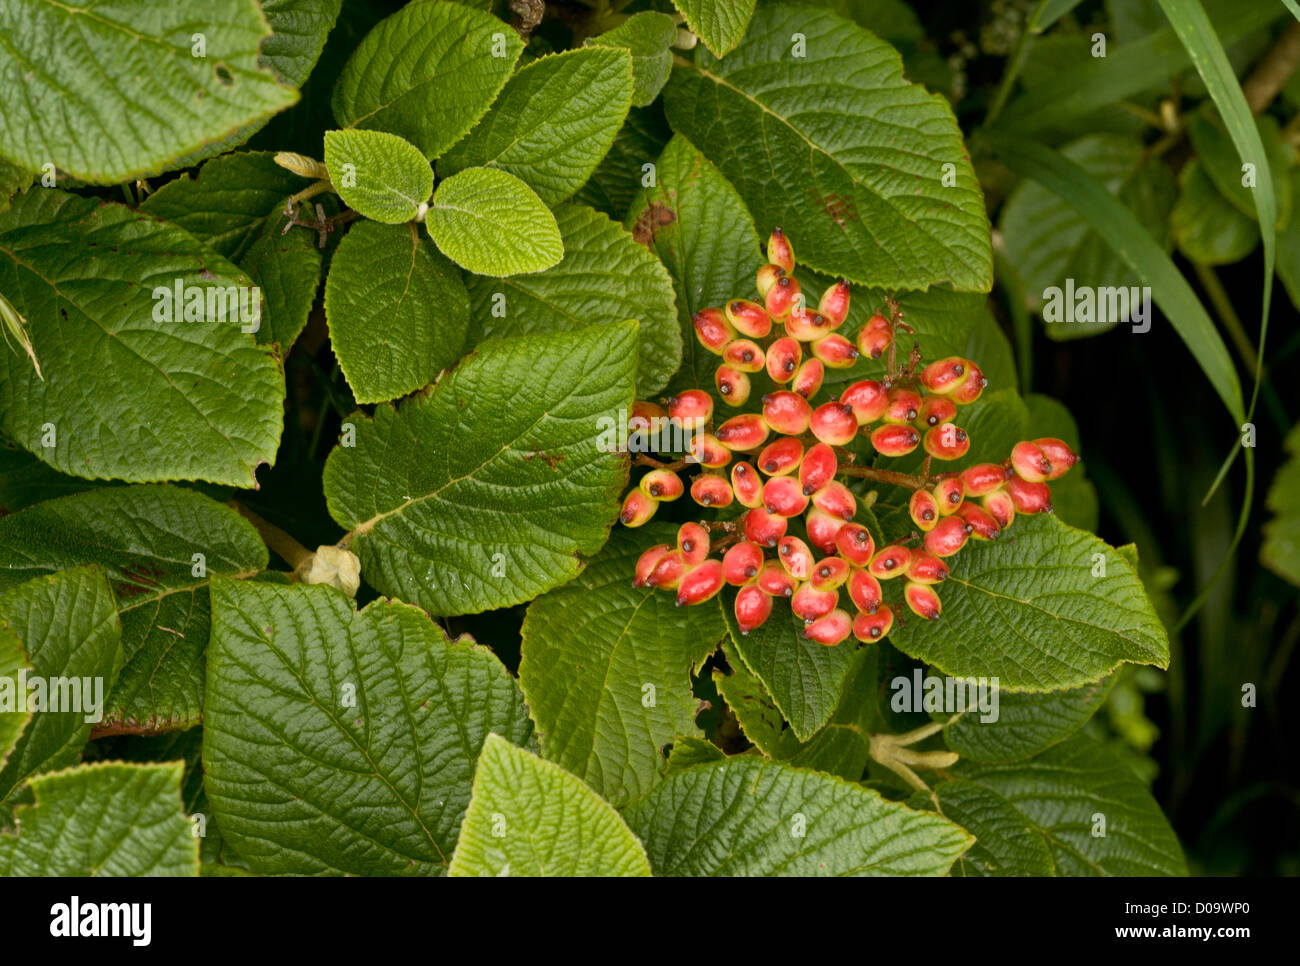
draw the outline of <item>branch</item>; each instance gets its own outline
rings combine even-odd
[[[1300,64],[1300,22],[1293,21],[1254,69],[1243,85],[1243,91],[1252,114],[1258,114],[1268,106]]]

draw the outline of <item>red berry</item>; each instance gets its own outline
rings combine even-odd
[[[933,588],[925,584],[913,582],[909,582],[904,589],[904,598],[910,609],[921,618],[928,620],[934,620],[939,618],[941,611],[941,606],[939,598]]]
[[[951,420],[957,415],[957,405],[950,399],[944,396],[928,395],[923,398],[915,421],[917,425],[926,428],[934,427]]]
[[[1041,438],[1033,441],[1040,449],[1051,463],[1052,469],[1049,479],[1054,480],[1062,476],[1078,462],[1079,458],[1064,441],[1056,438]]]
[[[820,360],[813,358],[804,361],[798,368],[789,386],[792,390],[807,399],[811,399],[821,388],[823,383],[825,368]]]
[[[717,508],[724,508],[732,503],[734,496],[732,488],[723,475],[706,473],[696,477],[691,486],[690,493],[695,502],[701,506]]]
[[[748,373],[754,373],[763,369],[765,365],[765,357],[762,348],[755,342],[749,339],[734,339],[725,346],[722,355],[728,365],[740,371]]]
[[[838,402],[827,402],[815,409],[810,419],[809,427],[818,440],[829,445],[845,445],[852,441],[857,432],[858,424],[851,407]]]
[[[964,498],[964,485],[959,475],[941,479],[932,491],[941,516],[946,516],[956,512]]]
[[[965,430],[949,421],[926,431],[924,438],[924,448],[933,458],[949,461],[959,459],[969,451],[970,445],[969,437]]]
[[[751,391],[751,380],[747,374],[723,363],[716,369],[715,376],[715,386],[719,394],[728,405],[737,407],[743,405],[749,398]]]
[[[847,523],[841,518],[827,513],[817,508],[812,508],[805,517],[805,526],[809,541],[818,551],[824,554],[831,554],[835,552],[837,535]]]
[[[1003,488],[985,495],[982,499],[983,506],[995,520],[1001,529],[1007,529],[1014,520],[1016,512],[1015,504],[1007,489]]]
[[[782,336],[774,341],[767,349],[765,363],[768,375],[777,385],[784,385],[792,380],[802,359],[802,349],[798,341],[788,336]]]
[[[746,541],[735,544],[727,550],[722,559],[724,581],[732,585],[737,586],[746,585],[758,577],[765,562],[764,552],[760,546],[752,542]]]
[[[889,392],[884,385],[873,380],[864,380],[853,383],[840,393],[839,402],[851,407],[859,426],[878,421],[883,415],[889,404]]]
[[[970,527],[960,516],[945,516],[935,527],[925,535],[924,548],[927,552],[937,557],[945,558],[958,552],[965,544],[971,532]]]
[[[848,592],[853,603],[861,611],[873,612],[880,606],[882,598],[882,590],[878,579],[867,570],[854,567],[848,578]]]
[[[908,425],[882,424],[874,429],[870,436],[871,442],[876,451],[887,457],[900,457],[908,454],[915,450],[922,439],[917,430]]]
[[[667,411],[670,419],[687,429],[701,428],[706,425],[713,413],[714,406],[712,397],[702,390],[694,389],[682,392],[667,401]]]
[[[703,466],[716,469],[727,465],[731,459],[731,452],[717,437],[707,433],[698,432],[693,434],[690,441],[688,460],[696,462]]]
[[[688,606],[700,604],[710,599],[718,593],[724,584],[721,560],[710,558],[684,575],[679,582],[676,606]]]
[[[661,556],[645,580],[645,585],[661,589],[675,589],[684,573],[685,569],[680,553],[674,549]]]
[[[875,547],[873,539],[867,528],[859,524],[849,522],[836,535],[836,551],[849,562],[857,566],[865,566],[874,553]]]
[[[879,579],[888,579],[900,576],[905,573],[910,557],[910,552],[907,548],[900,545],[888,545],[880,550],[872,559],[868,567],[871,574]]]
[[[796,516],[804,512],[810,499],[803,492],[797,480],[789,476],[773,476],[763,486],[763,505],[768,512],[787,518]]]
[[[967,372],[966,376],[953,390],[951,394],[954,401],[960,405],[967,405],[977,400],[989,382],[975,363],[966,362]]]
[[[805,398],[789,390],[778,390],[763,396],[763,419],[773,431],[789,436],[798,436],[808,430],[813,409]]]
[[[688,567],[697,567],[707,558],[710,545],[710,539],[707,531],[700,523],[688,522],[680,525],[677,536],[677,548],[681,555],[684,564]]]
[[[833,480],[812,494],[812,501],[815,507],[828,515],[840,518],[845,521],[851,521],[856,513],[856,500],[852,492],[842,483]]]
[[[837,333],[833,333],[820,338],[811,343],[811,350],[814,356],[826,366],[835,369],[842,369],[851,367],[859,356],[859,352],[852,342]]]
[[[764,307],[772,319],[779,321],[788,317],[796,299],[800,294],[800,285],[792,276],[781,276],[766,292],[764,298]]]
[[[875,612],[862,611],[854,617],[852,628],[854,636],[863,643],[872,643],[881,640],[887,636],[892,628],[894,617],[892,610],[887,604],[881,604]]]
[[[672,552],[673,548],[665,544],[649,547],[639,558],[636,566],[633,587],[646,587],[646,580],[665,554]]]
[[[912,550],[908,564],[906,574],[909,581],[925,584],[931,584],[941,582],[949,576],[949,568],[943,560],[923,550]]]
[[[654,515],[658,507],[659,503],[638,488],[629,491],[625,496],[620,515],[620,522],[629,527],[639,527],[649,521]]]
[[[693,323],[698,341],[707,349],[715,354],[721,355],[724,346],[738,335],[720,308],[706,308],[693,316]]]
[[[936,525],[940,517],[939,510],[933,495],[929,491],[923,490],[916,490],[909,501],[909,515],[916,526],[923,532],[928,532]]]
[[[758,465],[762,472],[772,476],[790,474],[796,470],[803,458],[804,452],[802,443],[795,437],[785,436],[765,446],[758,456]]]
[[[640,479],[639,486],[643,493],[655,500],[665,502],[676,501],[684,492],[684,485],[682,480],[675,472],[664,469],[653,469]]]
[[[917,419],[923,402],[921,396],[913,391],[901,388],[895,388],[889,391],[887,407],[882,417],[887,423],[902,424],[911,423]]]
[[[970,528],[972,538],[984,540],[992,540],[997,538],[1001,529],[996,519],[989,512],[979,505],[966,500],[961,504],[955,516],[963,520]]]
[[[757,288],[761,297],[765,296],[770,287],[786,274],[780,266],[770,263],[761,267],[757,273]]]
[[[1035,442],[1021,441],[1013,447],[1010,459],[1013,470],[1021,479],[1033,482],[1043,482],[1049,479],[1053,468],[1050,460],[1039,446]]]
[[[812,622],[834,610],[839,601],[838,592],[831,590],[823,591],[815,589],[810,583],[804,582],[795,591],[791,599],[791,609],[795,615],[806,622]]]
[[[889,320],[877,312],[868,321],[860,331],[857,338],[857,348],[862,355],[872,359],[878,359],[892,344],[894,336],[893,327]]]
[[[795,262],[793,250],[787,237],[780,227],[775,227],[772,232],[767,245],[767,256],[769,262],[777,265],[787,273],[794,272]]]
[[[760,572],[756,582],[757,586],[769,596],[791,598],[799,583],[796,579],[790,576],[779,562],[775,560],[767,560]]]
[[[637,431],[648,432],[655,430],[655,421],[667,419],[667,413],[663,408],[652,402],[639,400],[633,402],[629,420],[629,429]]]
[[[799,481],[805,494],[812,495],[832,481],[838,470],[838,460],[833,448],[825,443],[817,443],[808,449],[799,468]]]
[[[809,578],[814,564],[814,558],[806,543],[797,537],[787,535],[778,542],[777,549],[777,557],[789,575],[797,580],[805,580]]]
[[[724,309],[727,320],[743,335],[755,339],[764,338],[771,332],[772,320],[765,307],[749,300],[733,299],[727,303]]]
[[[811,586],[820,591],[836,590],[845,583],[850,574],[850,566],[848,561],[838,556],[829,556],[817,562],[813,568],[809,579]]]
[[[757,448],[765,442],[769,434],[768,426],[761,415],[754,413],[747,413],[731,417],[716,429],[716,437],[725,447],[733,451],[749,451]]]
[[[819,302],[818,312],[828,319],[832,325],[837,326],[841,325],[847,317],[850,301],[850,284],[847,280],[841,279],[832,286],[826,289]]]
[[[1006,489],[1018,513],[1028,514],[1047,513],[1052,511],[1050,488],[1044,483],[1027,481],[1016,478],[1007,481]]]
[[[737,500],[741,505],[751,508],[760,506],[762,501],[762,481],[758,474],[748,462],[738,462],[731,471],[731,485]]]
[[[764,624],[772,612],[772,597],[765,593],[758,586],[749,586],[741,589],[735,598],[734,609],[738,628],[743,635]]]
[[[836,646],[849,637],[852,630],[852,620],[846,612],[840,609],[834,609],[828,614],[810,623],[804,628],[803,636],[825,646]]]
[[[756,507],[746,511],[742,519],[743,531],[747,539],[762,546],[769,547],[776,546],[781,537],[785,535],[787,522],[784,517],[771,514],[762,507]]]
[[[819,313],[803,311],[796,305],[784,321],[787,335],[801,342],[813,342],[832,333],[833,327],[829,320]]]
[[[925,367],[921,374],[921,382],[929,392],[941,395],[946,395],[954,391],[966,375],[969,362],[959,357],[953,356],[936,361]]]
[[[960,478],[965,496],[972,497],[980,497],[1001,487],[1009,475],[1006,468],[1002,464],[980,463],[963,470],[960,474]]]

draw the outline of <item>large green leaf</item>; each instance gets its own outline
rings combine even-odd
[[[656,875],[685,876],[805,875],[809,876],[942,875],[973,842],[968,834],[945,819],[885,800],[875,791],[826,775],[745,756],[688,768],[671,776],[623,813],[630,827],[642,839]]]
[[[756,285],[756,272],[764,261],[752,219],[736,191],[717,170],[690,142],[677,134],[655,162],[655,186],[642,189],[630,205],[625,223],[637,241],[657,255],[672,277],[682,338],[683,366],[669,389],[702,388],[715,392],[713,375],[720,360],[698,343],[692,321],[694,315],[705,308],[722,306],[728,299],[749,296]]]
[[[318,59],[342,6],[342,0],[260,0],[260,5],[274,33],[261,44],[261,56],[288,83],[301,87],[306,81]]]
[[[990,233],[981,192],[948,102],[904,80],[899,53],[867,31],[834,14],[805,7],[772,6],[757,11],[744,42],[722,61],[699,49],[693,65],[676,70],[665,92],[669,120],[731,178],[764,232],[779,224],[791,236],[799,260],[818,270],[890,289],[923,289],[944,281],[959,290],[989,291],[992,281]],[[802,56],[792,37],[804,37]]]
[[[109,184],[154,173],[172,161],[273,115],[297,101],[297,92],[258,64],[259,44],[272,33],[254,0],[211,0],[199,18],[183,4],[122,4],[4,3],[0,9],[0,90],[0,152],[32,171],[49,163],[85,181]],[[196,56],[195,32],[203,36],[204,56]]]
[[[17,634],[30,661],[29,694],[20,698],[17,679],[4,680],[4,687],[13,686],[7,702],[39,700],[42,706],[31,708],[36,712],[0,771],[0,802],[7,798],[30,775],[76,762],[95,722],[99,721],[122,664],[121,627],[107,579],[99,567],[83,567],[33,579],[0,595],[0,629]],[[39,691],[30,691],[31,685],[39,681]]]
[[[423,396],[376,408],[373,419],[355,418],[356,446],[335,448],[324,469],[324,490],[334,519],[353,531],[352,548],[361,558],[363,579],[382,592],[417,604],[434,614],[464,614],[521,603],[573,578],[605,541],[626,479],[626,457],[605,432],[632,403],[637,326],[629,322],[556,335],[527,336],[485,344]]]
[[[108,700],[104,723],[136,730],[154,731],[191,726],[198,721],[202,705],[204,656],[209,634],[209,580],[212,573],[248,577],[266,568],[269,554],[256,532],[238,513],[192,490],[166,486],[108,487],[44,502],[0,520],[0,592],[37,576],[88,563],[98,563],[107,572],[120,615],[125,666]]]
[[[573,201],[591,206],[617,220],[622,220],[631,202],[651,169],[647,168],[663,150],[672,134],[658,104],[652,107],[632,109],[609,151],[586,183],[575,195]]]
[[[503,170],[491,168],[469,168],[440,182],[426,218],[429,233],[442,251],[458,264],[476,274],[502,276],[541,271],[557,264],[564,254],[562,238],[554,216],[524,182]]]
[[[358,403],[373,403],[397,398],[431,383],[441,370],[455,364],[464,349],[469,322],[469,301],[460,273],[419,231],[417,225],[385,225],[365,221],[351,227],[333,256],[325,290],[325,310],[333,351]]]
[[[892,631],[891,640],[900,650],[952,676],[997,678],[1002,689],[1040,691],[1080,686],[1101,677],[1123,662],[1168,666],[1169,640],[1129,559],[1090,534],[1070,528],[1051,515],[1021,516],[997,541],[970,541],[951,562],[951,574],[938,590],[943,604],[942,617],[934,622],[912,619]]]
[[[32,708],[24,705],[20,710],[15,702],[5,701],[0,707],[0,770],[4,767],[10,754],[33,714]],[[21,672],[32,673],[24,650],[22,641],[12,627],[0,628],[0,682],[17,681]]]
[[[1249,255],[1260,244],[1260,231],[1253,218],[1241,212],[1219,192],[1197,158],[1193,158],[1185,164],[1179,176],[1180,195],[1170,215],[1170,224],[1180,252],[1194,263],[1209,265],[1231,264]]]
[[[952,871],[954,876],[1051,876],[1055,866],[1045,837],[1021,811],[992,789],[972,781],[945,781],[935,789],[941,814],[976,836],[974,846],[959,858]],[[929,800],[917,803],[918,807],[928,807]]]
[[[93,877],[198,876],[198,839],[192,835],[191,824],[181,808],[179,789],[183,763],[131,764],[112,762],[84,765],[31,779],[36,804],[19,806],[16,812],[16,832],[0,834],[0,877],[37,877],[60,876]]]
[[[433,189],[433,172],[427,161],[417,148],[400,137],[380,131],[362,130],[326,131],[324,139],[325,163],[334,189],[348,206],[367,218],[386,224],[397,224],[415,219],[422,204],[428,201]]]
[[[636,560],[650,544],[674,542],[672,525],[652,523],[636,530],[617,527],[605,548],[577,578],[532,602],[523,623],[519,680],[537,726],[543,755],[580,777],[616,806],[641,795],[654,783],[662,766],[661,748],[679,737],[699,734],[694,721],[699,705],[691,690],[691,676],[727,632],[715,605],[676,608],[671,594],[632,587]]]
[[[1250,162],[1253,169],[1252,185],[1247,185],[1242,158],[1227,131],[1217,119],[1211,120],[1206,109],[1187,115],[1188,137],[1196,151],[1202,169],[1223,197],[1242,213],[1254,220],[1258,218],[1256,203],[1260,163],[1254,156],[1243,159]],[[1294,151],[1283,138],[1277,121],[1266,115],[1251,119],[1272,174],[1276,209],[1275,225],[1279,230],[1290,222],[1293,203],[1293,192],[1290,170],[1294,162]]]
[[[756,0],[673,0],[674,4],[683,15],[689,27],[715,56],[722,57],[735,48],[742,38],[756,5]]]
[[[247,278],[188,234],[120,205],[46,189],[20,196],[0,220],[0,291],[24,317],[44,378],[13,348],[0,349],[0,429],[55,468],[77,476],[132,480],[199,479],[245,487],[253,484],[256,465],[274,460],[283,421],[284,378],[273,353],[240,328],[241,300],[253,309]],[[177,286],[204,295],[197,319],[184,320],[184,305],[175,305],[174,321],[158,321]],[[233,295],[223,321],[213,295]]]
[[[10,446],[0,437],[0,516],[15,512],[33,504],[57,497],[87,490],[104,484],[59,473],[27,451]]]
[[[1056,876],[1110,875],[1125,876],[1186,875],[1185,861],[1175,834],[1145,785],[1099,741],[1080,734],[1027,761],[1003,764],[959,763],[953,770],[956,777],[978,783],[1006,799],[1046,841]]]
[[[474,777],[472,794],[448,874],[454,876],[649,876],[651,872],[645,851],[614,808],[573,775],[494,734],[487,735]]]
[[[401,136],[417,146],[432,161],[463,137],[487,110],[508,79],[523,47],[519,36],[490,14],[456,3],[422,0],[408,5],[376,26],[354,50],[336,85],[331,103],[339,126],[381,130]]]
[[[440,874],[448,863],[467,804],[476,758],[489,731],[524,744],[532,732],[519,688],[493,654],[465,637],[454,642],[417,607],[379,600],[357,613],[349,599],[330,587],[239,582],[219,578],[213,586],[213,625],[205,708],[203,756],[206,792],[224,835],[254,871],[271,874]]]
[[[487,116],[439,161],[439,174],[444,177],[473,166],[498,167],[524,180],[546,204],[553,205],[569,197],[587,180],[611,145],[631,106],[633,86],[631,56],[622,48],[592,47],[539,58],[512,76]]]
[[[1294,584],[1300,585],[1300,502],[1296,499],[1300,491],[1300,427],[1288,434],[1285,443],[1285,448],[1290,457],[1277,472],[1267,497],[1267,506],[1275,516],[1263,527],[1263,542],[1260,553],[1261,559],[1269,568]]]
[[[469,278],[469,292],[481,338],[573,330],[599,323],[615,323],[634,318],[640,321],[639,361],[637,369],[637,395],[643,399],[662,389],[681,363],[683,338],[678,323],[673,284],[663,265],[618,225],[599,212],[579,205],[563,205],[554,211],[563,240],[564,257],[558,264],[542,272],[499,278],[476,276]]]
[[[265,301],[262,322],[257,334],[260,342],[277,342],[285,354],[306,324],[318,286],[322,261],[315,231],[302,227],[286,229],[285,202],[303,186],[300,178],[276,164],[270,152],[243,152],[207,161],[193,179],[187,174],[165,184],[141,204],[140,209],[181,227],[246,271],[262,291]]]
[[[643,11],[634,14],[615,28],[586,40],[585,44],[626,49],[631,57],[634,85],[631,104],[641,108],[653,102],[668,79],[672,66],[673,54],[671,49],[677,37],[677,28],[671,16],[653,11]]]

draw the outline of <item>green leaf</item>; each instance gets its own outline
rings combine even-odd
[[[508,673],[491,651],[463,637],[454,643],[417,607],[380,600],[357,612],[348,598],[328,586],[265,584],[218,579],[213,586],[213,636],[209,654],[203,753],[206,791],[222,832],[253,871],[269,874],[437,875],[448,863],[467,804],[476,759],[489,731],[525,743],[532,732],[523,699]]]
[[[1034,181],[1025,180],[1011,193],[1000,217],[999,228],[1007,255],[1023,279],[1027,292],[1027,308],[1040,312],[1049,287],[1065,288],[1067,279],[1073,279],[1076,287],[1139,286],[1140,280],[1112,249],[1108,241],[1091,228],[1086,218],[1063,198]],[[1060,153],[1077,164],[1138,217],[1146,232],[1166,253],[1170,248],[1168,222],[1175,195],[1174,179],[1168,167],[1158,160],[1150,160],[1140,139],[1113,134],[1089,134],[1066,145]],[[1058,341],[1098,334],[1119,325],[1119,320],[1085,322],[1069,319],[1045,325],[1046,335]]]
[[[395,135],[369,130],[349,131],[326,131],[324,141],[325,161],[334,189],[346,204],[365,217],[386,224],[397,224],[415,219],[422,204],[428,201],[433,188],[433,172],[425,158],[415,146]]]
[[[1263,527],[1263,541],[1260,553],[1261,561],[1280,576],[1296,585],[1300,585],[1300,506],[1296,498],[1300,491],[1300,427],[1288,434],[1284,446],[1290,457],[1278,470],[1268,494],[1266,504],[1275,516]]]
[[[1300,217],[1292,217],[1278,237],[1278,252],[1277,271],[1291,299],[1293,305],[1300,305]],[[1289,176],[1292,182],[1292,197],[1300,196],[1300,169],[1293,169]]]
[[[33,714],[30,706],[24,706],[20,711],[15,704],[7,701],[0,705],[0,771],[4,768],[12,751]],[[12,627],[0,627],[0,682],[17,681],[20,672],[31,672],[21,639]]]
[[[594,47],[543,57],[528,64],[511,77],[489,114],[439,161],[439,174],[444,177],[474,166],[497,167],[525,181],[548,206],[567,199],[588,179],[610,147],[630,108],[633,86],[631,58],[623,49]]]
[[[559,263],[564,252],[561,234],[554,216],[524,182],[504,171],[490,168],[469,168],[440,182],[426,218],[429,233],[440,249],[459,265],[476,274],[500,276],[542,271]]]
[[[0,595],[0,628],[18,635],[31,665],[26,698],[18,696],[19,680],[0,678],[0,689],[13,689],[4,702],[41,701],[41,706],[28,705],[36,712],[0,771],[0,801],[7,799],[30,775],[76,762],[95,722],[99,721],[122,664],[121,628],[105,573],[99,567],[83,567],[31,580]]]
[[[656,161],[656,186],[642,189],[630,206],[625,224],[635,239],[656,255],[669,272],[675,289],[678,319],[682,335],[683,366],[669,389],[702,388],[716,393],[713,376],[720,360],[698,343],[691,319],[704,308],[717,307],[756,288],[756,272],[764,262],[753,222],[735,189],[691,143],[677,134]]]
[[[286,234],[285,204],[302,186],[300,178],[276,164],[270,152],[243,152],[209,160],[193,179],[187,174],[167,183],[143,202],[139,209],[181,227],[244,270],[261,289],[265,300],[262,323],[257,334],[260,342],[277,342],[285,355],[306,324],[319,284],[322,260],[315,232],[305,228],[290,228]]]
[[[260,0],[260,5],[274,33],[261,44],[261,57],[289,84],[300,87],[305,83],[317,61],[342,7],[342,0]]]
[[[569,331],[600,323],[613,323],[632,318],[640,320],[639,362],[637,369],[637,392],[643,398],[661,390],[681,364],[683,337],[678,324],[672,280],[662,264],[621,227],[597,211],[578,205],[561,205],[554,213],[563,241],[564,259],[546,271],[504,278],[470,277],[468,287],[479,330],[472,339]]]
[[[764,624],[747,634],[741,634],[734,617],[735,591],[729,588],[722,595],[722,606],[733,647],[749,670],[763,685],[799,740],[806,741],[831,718],[853,665],[855,647],[825,647],[803,636],[804,622],[793,614],[785,601],[775,601],[772,615]]]
[[[174,160],[265,119],[296,102],[299,94],[258,63],[259,45],[271,32],[256,3],[246,0],[212,0],[199,19],[181,4],[116,7],[56,4],[7,4],[0,8],[0,86],[7,94],[0,103],[0,143],[6,158],[36,172],[48,163],[86,182],[110,184],[155,173]],[[204,38],[205,55],[195,56],[192,36],[199,27]]]
[[[646,166],[662,152],[671,135],[660,106],[647,108],[634,108],[616,137],[611,148],[587,182],[574,196],[573,201],[591,206],[617,220],[623,219],[647,172]]]
[[[745,756],[690,768],[671,776],[623,813],[631,829],[642,839],[656,875],[684,876],[806,875],[811,876],[942,875],[971,844],[971,836],[945,819],[885,800],[875,791],[829,776]]]
[[[0,439],[0,517],[45,500],[94,488],[100,484],[59,473],[27,451],[12,447]]]
[[[434,614],[464,614],[521,603],[573,578],[605,542],[626,480],[626,459],[613,432],[620,410],[631,408],[636,350],[636,324],[630,322],[547,336],[527,336],[484,344],[429,392],[394,406],[379,406],[370,420],[356,418],[356,446],[335,448],[324,470],[324,488],[332,517],[353,532],[352,549],[361,557],[363,578],[379,591],[417,604]]]
[[[1187,115],[1187,130],[1202,170],[1225,200],[1254,222],[1258,217],[1255,194],[1258,188],[1243,184],[1247,174],[1243,171],[1243,161],[1228,133],[1217,119],[1210,120],[1210,112],[1204,109]],[[1280,230],[1291,221],[1293,198],[1290,170],[1293,165],[1294,151],[1283,139],[1277,121],[1266,115],[1250,119],[1257,131],[1269,167],[1275,174],[1274,184],[1277,212],[1275,227]],[[1259,177],[1259,161],[1248,157],[1254,169],[1254,179]]]
[[[1134,567],[1124,556],[1090,534],[1070,528],[1050,515],[1022,516],[997,541],[971,541],[952,562],[951,574],[940,590],[944,613],[938,621],[909,620],[890,634],[897,648],[951,676],[997,678],[1003,690],[1045,691],[1079,686],[1102,677],[1124,661],[1168,667],[1169,643]]]
[[[13,197],[20,192],[25,191],[31,186],[34,180],[34,172],[0,158],[0,214],[9,208]]]
[[[453,366],[464,350],[469,322],[469,301],[459,271],[420,234],[416,225],[383,225],[365,221],[352,226],[333,256],[325,290],[325,311],[333,351],[358,403],[373,403],[397,398],[431,383],[442,369]]]
[[[613,807],[567,771],[516,746],[495,734],[487,735],[474,778],[472,795],[448,874],[454,876],[650,876],[650,868],[644,849]]]
[[[255,468],[274,459],[283,422],[284,379],[275,356],[241,329],[241,302],[252,305],[247,278],[187,233],[121,206],[47,189],[22,195],[0,219],[0,290],[24,318],[45,379],[38,378],[28,358],[0,348],[0,430],[55,468],[77,476],[131,480],[198,479],[244,487],[255,485]],[[175,305],[174,323],[153,320],[172,304],[176,285],[204,297],[198,320],[184,321],[184,304]]]
[[[987,292],[993,283],[990,233],[981,192],[948,101],[904,80],[900,55],[883,40],[832,13],[800,7],[772,6],[757,11],[745,41],[722,62],[699,50],[694,65],[676,70],[665,92],[669,121],[707,155],[736,186],[764,232],[779,224],[791,236],[799,261],[817,270],[888,289],[923,289],[945,281],[958,290]],[[804,36],[807,56],[793,56],[791,36]],[[833,104],[827,103],[827,90],[835,91]],[[945,172],[956,182],[945,187]]]
[[[332,98],[333,113],[340,127],[374,129],[396,134],[417,146],[429,160],[435,159],[463,137],[486,112],[510,76],[523,45],[517,34],[490,14],[456,3],[423,0],[410,4],[377,25],[355,49],[340,76]]]
[[[267,567],[268,553],[253,527],[236,512],[192,490],[166,486],[108,487],[44,502],[0,520],[0,593],[37,576],[88,563],[98,563],[107,572],[120,615],[125,664],[106,705],[105,722],[153,732],[197,724],[202,706],[204,653],[208,640],[210,619],[208,585],[212,573],[249,577]]]
[[[717,746],[703,737],[686,736],[675,738],[669,753],[664,773],[670,775],[693,766],[723,760],[727,757]]]
[[[1180,195],[1171,215],[1171,226],[1180,252],[1193,262],[1208,265],[1230,264],[1247,257],[1260,243],[1260,231],[1254,219],[1242,213],[1219,192],[1197,159],[1193,158],[1186,163],[1179,175]]]
[[[673,543],[674,526],[652,523],[636,530],[617,527],[605,548],[577,578],[537,599],[528,608],[522,629],[520,684],[537,725],[543,755],[589,783],[604,798],[618,806],[644,793],[654,783],[664,762],[659,750],[679,736],[699,735],[695,724],[698,702],[691,691],[691,677],[727,632],[716,606],[676,607],[672,595],[631,586],[640,552],[655,543]]]
[[[1185,278],[1158,244],[1148,235],[1134,215],[1075,163],[1048,148],[1018,136],[1000,134],[992,142],[1000,158],[1017,173],[1034,179],[1072,205],[1152,291],[1152,296],[1190,350],[1237,424],[1243,423],[1245,414],[1240,385],[1232,359],[1213,323]]]
[[[84,765],[32,779],[31,784],[36,804],[21,806],[16,810],[17,832],[0,834],[0,877],[78,876],[87,877],[198,876],[198,839],[192,835],[190,822],[181,809],[179,786],[183,771],[182,762],[158,764],[97,763]]]
[[[674,4],[683,15],[689,27],[715,56],[722,57],[734,49],[744,36],[746,28],[754,11],[756,0],[673,0]]]
[[[1055,869],[1045,836],[1011,803],[988,787],[969,781],[946,781],[934,788],[940,810],[944,816],[975,835],[975,844],[954,864],[953,876],[1051,876]],[[917,796],[925,800],[917,804],[922,808],[930,803],[924,796]]]
[[[672,68],[672,48],[677,36],[677,27],[670,15],[652,11],[644,11],[634,14],[618,26],[597,36],[588,38],[585,44],[627,49],[631,57],[634,85],[631,103],[637,107],[643,107],[653,102],[667,81]]]
[[[1104,703],[1119,676],[1116,671],[1102,679],[1073,689],[1043,693],[999,693],[995,720],[984,721],[980,710],[969,710],[944,728],[945,740],[949,748],[967,760],[991,762],[1013,761],[1031,757],[1064,740],[1078,731]],[[949,718],[948,714],[932,714],[937,718]]]
[[[957,777],[982,784],[1011,803],[1044,838],[1050,852],[1056,876],[1116,875],[1121,876],[1186,875],[1186,866],[1177,838],[1145,785],[1101,743],[1081,733],[1028,761],[1004,764],[959,763],[953,770]],[[1099,817],[1105,820],[1104,834],[1096,834],[1101,828]]]

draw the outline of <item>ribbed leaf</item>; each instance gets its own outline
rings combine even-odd
[[[440,182],[426,218],[429,233],[442,252],[462,267],[477,274],[502,276],[541,271],[558,264],[564,252],[561,234],[553,214],[524,182],[503,170],[488,168],[469,168]]]
[[[631,105],[642,107],[653,102],[668,79],[672,66],[673,55],[671,48],[677,37],[677,29],[671,15],[652,11],[644,11],[634,14],[614,29],[587,39],[586,44],[627,49],[631,57],[634,83]]]
[[[367,218],[389,225],[413,220],[417,215],[419,206],[429,200],[433,187],[433,172],[426,160],[415,146],[397,136],[378,131],[329,131],[325,133],[324,146],[325,163],[334,189],[346,204]]]
[[[699,37],[714,55],[721,57],[734,49],[744,35],[746,27],[754,11],[756,0],[673,0],[674,5],[684,16],[690,29]]]

